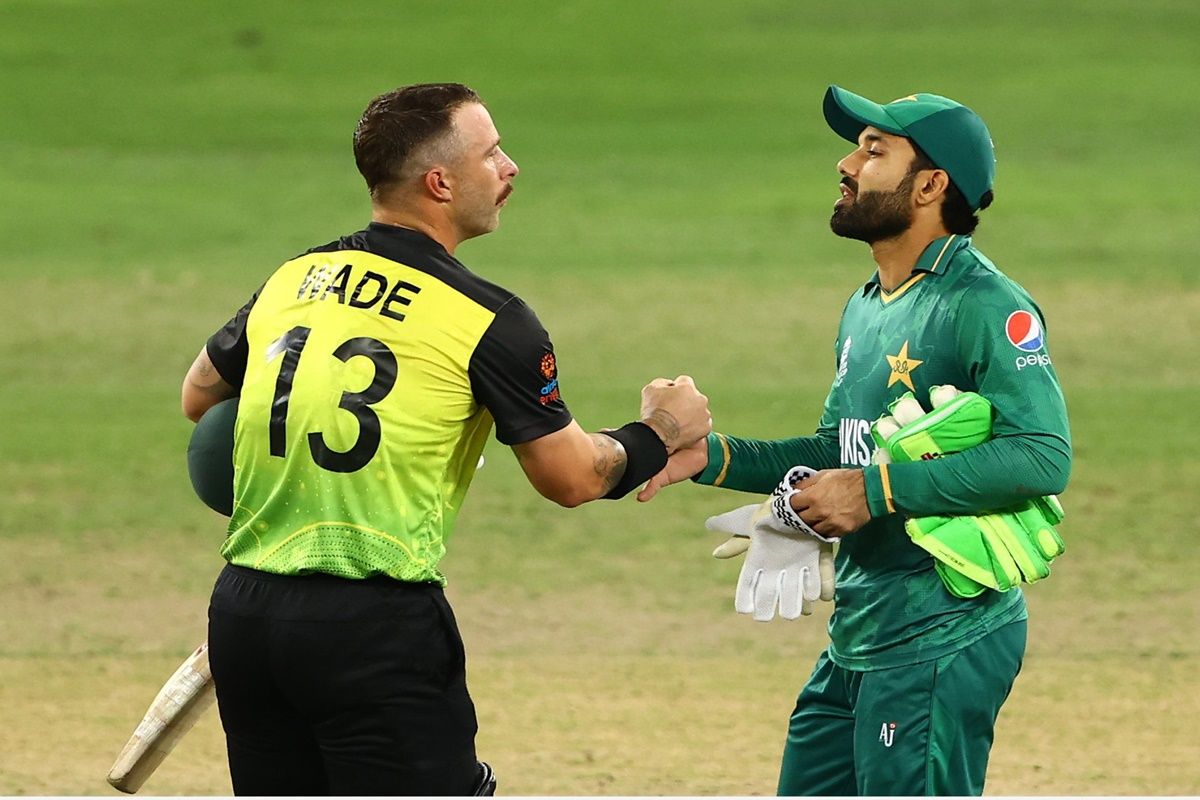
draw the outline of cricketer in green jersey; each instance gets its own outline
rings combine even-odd
[[[975,112],[945,97],[917,93],[882,106],[832,85],[824,98],[827,124],[856,148],[838,163],[842,196],[835,204],[830,226],[836,234],[868,243],[878,269],[846,302],[834,347],[834,377],[815,435],[766,441],[710,433],[706,441],[675,454],[638,497],[647,501],[663,486],[692,477],[698,483],[768,494],[791,465],[805,464],[820,471],[799,484],[790,504],[816,532],[838,538],[835,609],[829,625],[830,641],[797,701],[786,740],[778,792],[790,795],[981,794],[997,715],[1020,668],[1025,646],[1026,608],[1021,590],[985,592],[971,600],[954,596],[942,585],[930,554],[913,544],[903,529],[906,516],[969,514],[1063,491],[1070,471],[1071,447],[1065,405],[1049,352],[1044,316],[1026,291],[998,270],[971,242],[979,211],[991,204],[995,163],[990,133]],[[926,398],[931,386],[948,384],[979,393],[995,406],[993,439],[963,452],[915,463],[872,465],[871,423],[904,391]]]

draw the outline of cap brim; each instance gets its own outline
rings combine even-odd
[[[841,137],[855,143],[865,127],[872,126],[891,134],[905,136],[905,132],[881,105],[832,84],[828,89],[824,98],[823,107],[824,116],[830,127]]]

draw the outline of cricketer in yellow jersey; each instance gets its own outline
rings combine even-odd
[[[574,421],[562,398],[553,346],[535,314],[515,295],[470,272],[453,254],[461,242],[494,230],[518,174],[480,97],[461,84],[423,84],[390,91],[369,103],[354,133],[354,157],[372,195],[372,220],[367,228],[287,260],[203,347],[183,382],[182,410],[193,421],[227,397],[240,396],[235,428],[233,513],[222,553],[229,562],[214,586],[209,615],[210,660],[236,794],[465,795],[492,791],[490,771],[475,758],[476,715],[465,684],[464,651],[438,566],[489,431],[513,448],[528,479],[542,495],[565,506],[622,496],[662,469],[671,453],[702,440],[712,427],[706,399],[687,376],[654,380],[642,390],[641,418],[616,430],[588,434]]]

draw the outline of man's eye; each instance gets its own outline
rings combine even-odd
[[[882,155],[881,151],[875,150],[868,150],[868,155],[873,156],[875,156]]]

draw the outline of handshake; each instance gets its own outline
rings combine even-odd
[[[730,558],[746,552],[735,595],[735,610],[766,622],[778,615],[791,620],[810,613],[815,600],[833,600],[835,584],[832,543],[812,530],[793,510],[789,501],[798,482],[816,473],[805,466],[792,467],[768,500],[708,518],[706,528],[733,535],[712,553],[716,558]],[[1023,582],[1033,583],[1050,575],[1050,564],[1066,547],[1054,528],[1063,518],[1062,508],[1055,496],[1045,496],[991,512],[972,515],[915,517],[905,520],[905,531],[913,542],[933,556],[935,569],[949,593],[962,598],[974,598],[988,589],[1006,591]],[[982,444],[992,438],[992,408],[990,402],[974,392],[963,393],[952,386],[936,386],[930,392],[931,411],[927,413],[911,392],[901,396],[871,428],[877,447],[873,461],[878,464],[902,463],[935,458]]]

